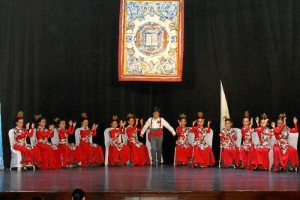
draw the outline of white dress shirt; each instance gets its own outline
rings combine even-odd
[[[162,127],[164,127],[170,131],[175,137],[176,133],[173,127],[171,126],[170,125],[164,118],[158,117],[160,118],[155,119],[153,118],[149,118],[146,122],[143,128],[142,129],[141,133],[143,136],[149,127],[152,129],[164,128]],[[152,125],[151,123],[152,120]],[[159,122],[160,120],[160,124]]]

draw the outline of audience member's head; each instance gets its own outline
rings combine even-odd
[[[78,188],[74,190],[72,194],[72,199],[75,200],[85,200],[85,194],[83,190]]]

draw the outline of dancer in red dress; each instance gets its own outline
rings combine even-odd
[[[253,170],[255,166],[251,164],[255,161],[254,145],[252,141],[252,137],[253,131],[252,127],[253,123],[253,119],[252,117],[250,121],[250,115],[248,111],[246,111],[242,123],[243,123],[243,127],[241,129],[242,136],[243,142],[240,148],[240,154],[239,152],[240,158],[240,166],[241,168],[245,168],[249,170]]]
[[[282,168],[284,170],[293,170],[297,168],[299,164],[298,152],[295,148],[289,145],[288,140],[289,134],[298,133],[298,128],[297,119],[295,116],[293,119],[294,124],[295,128],[291,128],[287,127],[286,122],[286,115],[282,113],[277,121],[277,127],[275,127],[275,123],[273,121],[271,125],[273,127],[275,136],[276,138],[276,142],[273,148],[274,154],[273,153],[274,159],[274,171],[277,172]]]
[[[270,164],[269,157],[269,152],[272,147],[271,145],[271,141],[274,134],[272,130],[267,127],[268,123],[268,119],[269,120],[266,114],[265,113],[262,115],[263,119],[262,118],[259,125],[259,120],[258,116],[256,119],[257,128],[254,129],[255,132],[257,132],[259,139],[259,144],[257,145],[254,154],[255,152],[255,159],[253,163],[256,167],[257,169],[262,170],[268,171],[270,169],[269,162]]]
[[[128,136],[128,142],[127,144],[130,149],[131,163],[131,165],[140,165],[138,166],[148,165],[150,164],[150,160],[147,147],[142,143],[138,141],[138,135],[137,133],[142,129],[138,129],[137,127],[139,122],[139,119],[137,118],[135,119],[133,114],[129,113],[127,116],[128,121],[127,121],[129,125],[126,128],[126,132]],[[140,119],[140,123],[142,127],[143,125],[143,119]]]
[[[239,162],[239,150],[235,142],[237,139],[237,133],[232,127],[232,120],[230,119],[225,119],[225,128],[222,129],[220,133],[221,147],[221,153],[220,158],[222,163],[222,167],[226,167],[234,165],[237,166]]]
[[[210,125],[211,121],[208,121],[207,126],[207,128],[204,127],[205,120],[203,117],[203,113],[199,111],[198,115],[198,119],[197,120],[193,122],[193,126],[192,131],[195,135],[194,148],[194,153],[193,158],[194,156],[193,162],[194,166],[198,166],[203,167],[213,166],[215,164],[215,160],[213,152],[211,146],[209,145],[205,142],[205,138],[208,134],[212,134],[211,132]],[[197,126],[194,125],[197,123]]]
[[[190,127],[186,127],[187,122],[185,114],[180,114],[180,120],[178,120],[178,122],[179,126],[177,127],[176,131],[178,135],[178,138],[176,142],[175,153],[174,158],[175,156],[175,160],[174,164],[177,165],[188,165],[190,162],[192,158],[193,150],[193,146],[189,143],[188,138],[189,133],[191,130],[191,128]]]
[[[127,164],[130,159],[130,150],[128,146],[123,143],[122,144],[119,140],[119,136],[125,133],[124,127],[126,123],[121,120],[120,123],[120,127],[118,127],[118,118],[117,116],[113,116],[111,124],[111,127],[109,131],[110,138],[109,151],[108,162],[110,166],[123,165]]]
[[[36,133],[37,140],[37,144],[36,147],[40,150],[42,158],[41,164],[40,165],[41,169],[56,169],[61,167],[61,160],[59,151],[57,150],[57,146],[52,144],[48,142],[48,138],[50,138],[54,137],[54,125],[49,125],[49,131],[46,127],[46,119],[40,115],[36,115],[35,118],[37,121],[39,126],[38,127]]]
[[[23,113],[21,110],[17,115],[16,126],[14,129],[14,143],[13,148],[21,152],[22,158],[20,162],[20,164],[24,165],[25,170],[26,169],[26,165],[38,165],[41,161],[41,157],[39,149],[30,145],[26,143],[26,137],[32,137],[34,132],[34,128],[35,126],[33,123],[30,130],[30,123],[27,123],[25,129],[23,128],[24,124]]]
[[[70,128],[66,129],[66,124],[65,120],[57,118],[53,120],[58,124],[57,132],[58,130],[59,141],[58,148],[61,154],[62,158],[62,167],[65,168],[70,168],[74,166],[75,165],[75,161],[73,160],[76,160],[76,165],[81,166],[82,155],[81,148],[73,143],[71,145],[68,141],[68,136],[74,134],[74,130],[76,126],[76,122],[69,121],[69,127]]]
[[[80,130],[80,138],[81,136],[80,145],[82,153],[82,165],[83,167],[87,167],[87,165],[92,166],[102,165],[104,163],[104,159],[103,152],[102,148],[97,144],[90,142],[90,137],[92,136],[96,136],[96,129],[98,128],[98,124],[93,124],[91,129],[88,127],[89,123],[88,117],[87,117],[86,113],[82,113],[82,126]]]

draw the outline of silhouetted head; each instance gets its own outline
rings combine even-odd
[[[72,199],[75,200],[85,200],[85,194],[83,190],[78,188],[76,189],[72,192]]]

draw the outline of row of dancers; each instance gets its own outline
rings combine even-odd
[[[160,109],[155,107],[150,118],[144,123],[143,119],[138,119],[132,114],[128,114],[127,121],[118,120],[117,116],[112,116],[111,125],[109,131],[108,166],[129,165],[136,165],[140,166],[154,164],[152,165],[161,164],[162,156],[163,128],[167,128],[171,132],[174,137],[177,136],[174,159],[174,165],[188,165],[192,167],[208,167],[216,164],[211,142],[206,139],[211,138],[213,133],[210,127],[210,121],[205,125],[205,120],[202,112],[198,112],[198,119],[192,122],[192,127],[187,127],[187,119],[185,114],[181,114],[176,131],[165,119],[160,116]],[[55,121],[58,126],[50,125],[48,129],[46,127],[46,119],[40,115],[35,116],[38,126],[36,129],[36,145],[28,145],[26,142],[26,137],[33,137],[35,129],[35,124],[27,123],[24,129],[24,124],[23,113],[19,111],[16,121],[16,127],[11,130],[14,134],[14,139],[13,148],[21,152],[22,158],[21,163],[25,166],[30,165],[35,165],[43,169],[52,169],[78,167],[91,167],[103,165],[105,160],[101,146],[92,142],[91,136],[96,136],[97,132],[98,124],[94,124],[89,129],[89,122],[87,114],[82,112],[82,117],[80,131],[80,141],[78,145],[68,142],[68,136],[75,133],[76,122],[68,121],[68,128],[65,120],[56,118]],[[242,141],[242,145],[238,146],[236,143],[238,136],[237,130],[233,128],[231,119],[224,119],[225,126],[220,132],[220,167],[227,167],[234,166],[251,170],[257,169],[262,170],[268,170],[273,166],[270,166],[269,153],[273,149],[274,171],[287,170],[295,170],[298,166],[298,153],[296,149],[289,145],[288,140],[289,134],[298,132],[297,118],[293,119],[295,127],[291,128],[287,127],[285,114],[281,114],[277,121],[277,125],[272,121],[270,129],[268,126],[268,118],[266,114],[262,114],[262,119],[256,118],[256,128],[252,128],[253,124],[253,117],[252,119],[247,111],[242,121],[243,125],[241,129]],[[147,140],[151,143],[151,154],[148,153],[148,149],[143,143],[138,141],[138,132],[143,138],[147,131],[149,132]],[[52,144],[49,139],[54,137],[54,129],[57,129],[59,140],[58,145]],[[259,139],[259,144],[254,144],[252,140],[252,136],[255,131]],[[120,135],[128,135],[128,140],[124,142],[120,141]],[[275,136],[275,141],[274,146],[271,141]],[[190,139],[192,134],[192,142]]]
[[[241,135],[242,143],[240,147],[237,143],[238,135],[237,129],[234,129],[232,120],[228,118],[224,118],[225,127],[221,130],[219,135],[220,139],[220,155],[219,166],[225,168],[234,166],[239,168],[251,170],[262,170],[269,171],[272,166],[273,168],[273,172],[286,171],[296,171],[299,165],[298,150],[289,144],[288,139],[290,134],[298,133],[298,122],[296,117],[293,118],[294,128],[289,128],[286,124],[286,116],[284,113],[279,115],[276,123],[274,122],[271,123],[271,129],[268,125],[269,120],[267,115],[263,113],[261,121],[257,116],[255,120],[256,124],[256,128],[253,128],[253,118],[250,118],[249,112],[245,112],[242,122]],[[215,163],[214,155],[211,146],[205,139],[212,131],[210,128],[210,120],[205,128],[204,126],[205,119],[203,117],[203,113],[199,112],[197,121],[194,121],[192,127],[186,127],[186,115],[180,115],[179,127],[177,128],[178,138],[176,142],[175,165],[190,163],[192,167],[199,166],[204,167],[213,166]],[[194,134],[195,138],[193,142],[188,141],[188,134]],[[253,133],[257,133],[258,142],[254,145],[253,137]],[[270,167],[270,156],[274,163]]]
[[[245,111],[245,115],[242,122],[244,126],[241,128],[242,140],[242,144],[240,148],[238,148],[235,142],[237,139],[237,132],[232,127],[232,121],[229,119],[225,119],[225,128],[220,132],[221,148],[220,162],[223,167],[233,165],[251,170],[257,169],[262,170],[268,170],[272,167],[274,172],[284,171],[288,170],[292,171],[296,171],[299,165],[299,161],[297,149],[290,145],[288,141],[290,134],[298,133],[298,122],[296,117],[293,118],[294,128],[289,128],[286,124],[286,116],[284,113],[279,115],[277,122],[271,122],[271,129],[268,125],[269,121],[268,117],[264,112],[260,121],[258,117],[255,119],[256,123],[256,128],[252,128],[254,119],[249,117],[249,113]],[[255,131],[257,133],[259,142],[255,145],[253,141],[253,135]],[[270,165],[270,156],[273,161],[273,166]]]

